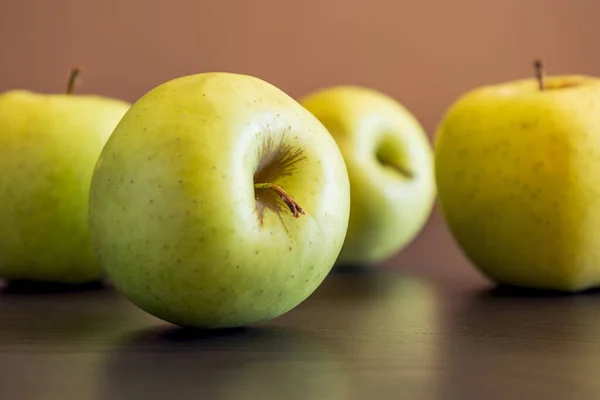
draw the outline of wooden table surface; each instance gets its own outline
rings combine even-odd
[[[331,274],[313,296],[291,312],[271,322],[248,328],[217,332],[192,332],[172,327],[140,311],[108,287],[76,292],[34,292],[29,288],[7,286],[0,294],[0,399],[48,400],[227,399],[324,399],[600,399],[600,293],[569,296],[523,293],[494,288],[483,280],[469,279],[450,281],[407,269],[381,269]]]

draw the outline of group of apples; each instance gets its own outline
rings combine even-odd
[[[578,291],[600,283],[600,143],[600,80],[584,76],[543,77],[476,88],[453,103],[440,123],[434,150],[418,120],[400,102],[378,91],[358,86],[327,87],[297,100],[262,79],[242,74],[215,72],[183,76],[158,85],[132,104],[114,99],[73,93],[78,70],[72,71],[66,94],[47,95],[17,89],[0,95],[0,273],[1,279],[77,283],[107,279],[129,300],[152,315],[177,325],[207,328],[240,326],[272,319],[294,308],[318,288],[331,269],[375,264],[399,252],[419,233],[429,216],[437,194],[445,220],[463,251],[482,272],[497,282],[535,288]]]

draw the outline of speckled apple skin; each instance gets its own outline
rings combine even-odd
[[[349,179],[340,151],[322,124],[294,100],[276,87],[257,78],[231,73],[206,73],[178,78],[154,88],[134,104],[111,136],[97,163],[91,190],[90,216],[95,249],[111,282],[135,304],[149,313],[177,325],[204,328],[217,328],[249,325],[274,318],[292,309],[304,300],[322,283],[338,256],[346,234],[349,216]],[[307,213],[296,219],[285,207],[279,213],[269,209],[259,218],[255,196],[253,178],[266,143],[280,143],[300,152],[301,156],[291,169],[273,175],[273,181],[285,189]]]

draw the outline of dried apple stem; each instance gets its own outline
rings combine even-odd
[[[66,94],[72,94],[74,91],[81,69],[79,67],[75,67],[71,69],[66,89]]]
[[[271,190],[275,192],[283,201],[287,206],[295,218],[299,218],[300,214],[304,215],[305,213],[299,204],[295,202],[291,196],[285,192],[285,190],[278,185],[273,183],[255,183],[254,186],[256,190]]]
[[[544,74],[544,67],[543,63],[540,59],[536,59],[534,62],[534,66],[537,80],[538,80],[539,88],[540,91],[544,91],[545,89]]]

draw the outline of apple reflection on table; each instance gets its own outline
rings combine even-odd
[[[298,324],[309,326],[334,343],[349,374],[349,386],[358,398],[376,398],[379,393],[383,398],[393,393],[402,393],[410,397],[429,390],[439,362],[440,349],[438,336],[443,329],[442,309],[439,288],[427,280],[398,271],[356,267],[352,269],[335,270],[314,295],[291,313],[280,318],[280,323]]]
[[[160,399],[170,396],[183,395],[187,398],[228,399],[259,399],[264,400],[303,399],[344,400],[348,398],[348,377],[338,355],[325,341],[311,334],[289,328],[270,327],[238,328],[214,331],[189,330],[175,327],[154,328],[125,336],[105,358],[98,386],[101,400]]]

